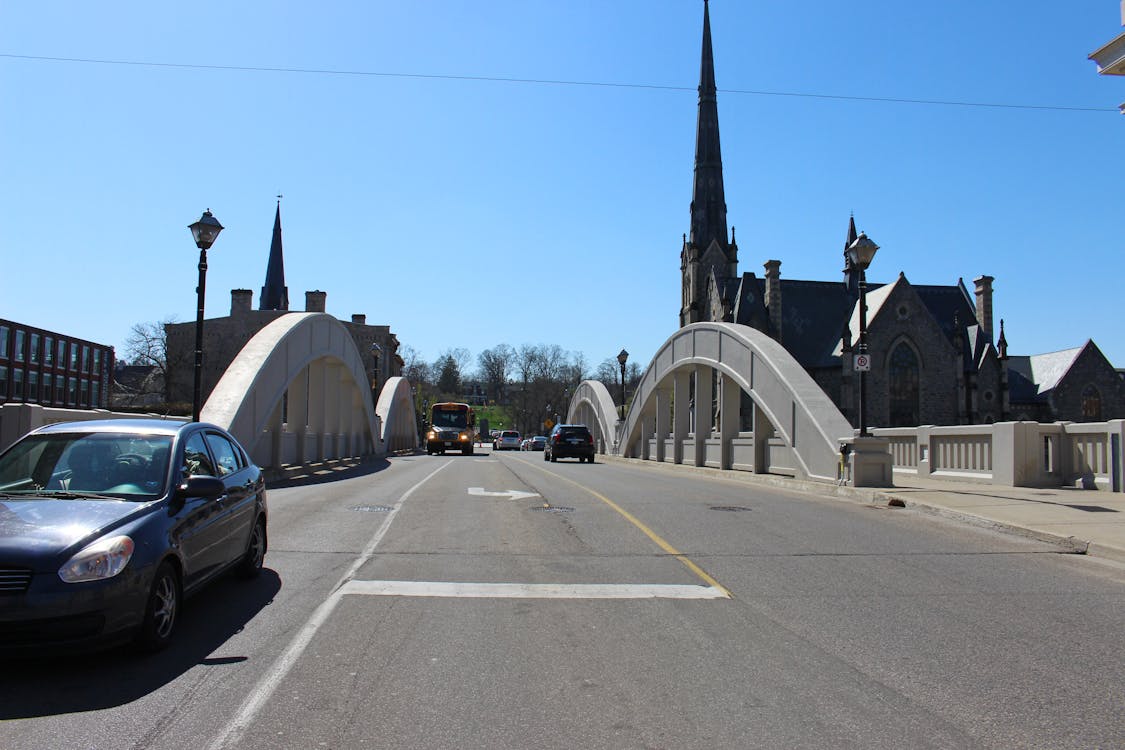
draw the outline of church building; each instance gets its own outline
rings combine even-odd
[[[914,285],[901,273],[890,283],[867,283],[867,343],[872,365],[867,377],[866,420],[872,427],[973,424],[1015,420],[1052,421],[1096,421],[1125,417],[1125,381],[1091,340],[1074,349],[1042,355],[1018,356],[1009,354],[1002,319],[997,327],[993,309],[993,277],[983,274],[974,279],[971,292],[962,279],[951,285]],[[705,0],[690,232],[683,237],[680,261],[682,292],[679,320],[681,327],[699,321],[723,321],[751,326],[779,342],[814,378],[854,426],[858,426],[859,374],[853,370],[853,355],[859,342],[859,273],[849,261],[847,250],[858,238],[854,217],[849,219],[843,247],[843,279],[837,282],[782,279],[780,259],[765,260],[762,275],[738,271],[738,251],[733,228],[728,235],[719,131],[717,93],[708,4]]]

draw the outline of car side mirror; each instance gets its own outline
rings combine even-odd
[[[226,488],[222,480],[216,477],[205,475],[191,475],[176,488],[176,496],[181,499],[191,497],[202,497],[208,499],[215,499],[224,493]]]

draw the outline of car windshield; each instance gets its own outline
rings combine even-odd
[[[165,493],[172,440],[171,436],[97,432],[84,433],[68,432],[35,435],[18,442],[0,457],[0,492],[7,494],[37,495],[45,497],[95,494],[139,500],[150,500]]]
[[[432,417],[432,424],[436,427],[446,427],[450,428],[463,429],[467,427],[467,412],[462,410],[434,410]]]

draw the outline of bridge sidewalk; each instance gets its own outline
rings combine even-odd
[[[979,483],[936,480],[896,472],[893,488],[856,488],[777,476],[664,463],[657,465],[674,470],[706,473],[713,476],[874,504],[902,506],[1052,543],[1074,552],[1125,563],[1125,493],[1069,488],[1040,488],[1008,487]],[[598,460],[635,463],[641,460],[599,455]]]

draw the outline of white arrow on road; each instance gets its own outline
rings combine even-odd
[[[514,500],[519,500],[534,497],[538,497],[539,493],[534,493],[512,490],[497,492],[491,491],[487,491],[480,487],[471,487],[467,489],[469,496],[496,497],[505,497]]]

